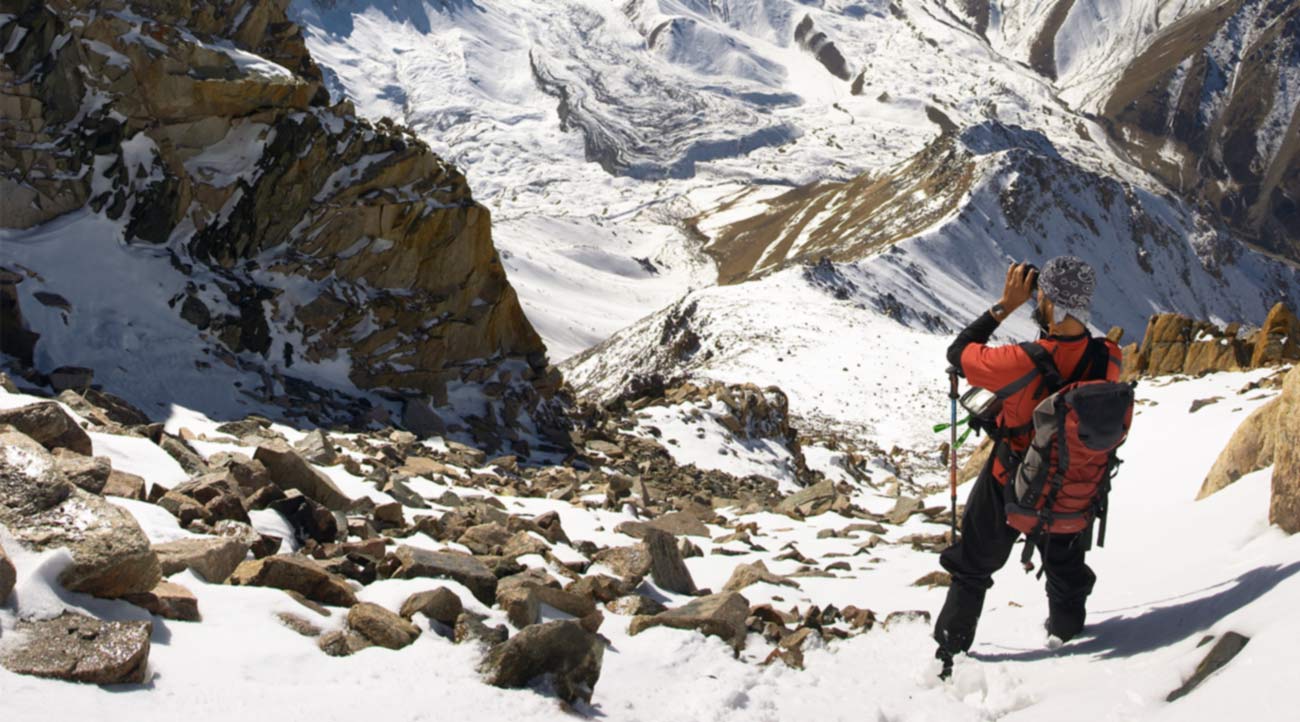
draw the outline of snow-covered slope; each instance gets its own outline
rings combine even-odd
[[[607,612],[601,632],[610,642],[592,703],[576,705],[577,713],[613,720],[938,720],[1137,719],[1212,720],[1232,716],[1283,720],[1291,711],[1282,690],[1296,675],[1294,600],[1300,595],[1300,538],[1267,526],[1268,470],[1251,474],[1206,500],[1193,501],[1201,480],[1231,429],[1276,391],[1238,391],[1267,371],[1144,384],[1139,390],[1139,408],[1114,493],[1107,546],[1089,557],[1099,577],[1085,634],[1055,653],[1042,648],[1042,583],[1010,567],[995,578],[972,656],[958,659],[952,682],[939,683],[927,623],[899,620],[846,640],[805,645],[803,670],[761,663],[773,646],[754,633],[739,657],[724,642],[689,631],[657,627],[630,637],[628,616]],[[279,613],[308,615],[327,631],[343,625],[342,614],[319,617],[277,589],[211,584],[188,570],[172,577],[196,593],[203,622],[155,621],[149,682],[108,694],[99,688],[19,676],[0,668],[7,720],[69,719],[152,720],[173,719],[179,706],[195,722],[245,717],[353,720],[382,708],[387,716],[412,720],[435,712],[467,719],[571,720],[572,711],[531,690],[499,690],[480,683],[477,644],[454,645],[421,617],[422,636],[401,652],[374,647],[342,659],[327,656],[276,618]],[[685,562],[698,585],[720,589],[738,565],[761,560],[776,574],[816,571],[796,578],[798,588],[758,582],[743,591],[749,601],[782,609],[855,605],[873,610],[881,621],[893,611],[938,609],[945,590],[912,583],[937,568],[936,557],[903,539],[944,530],[918,513],[864,550],[867,533],[844,530],[857,520],[832,512],[800,521],[770,513],[742,514],[724,509],[730,528],[709,525],[709,538],[692,538],[704,553]],[[115,621],[150,617],[132,605],[67,593],[54,580],[68,557],[60,552],[29,553],[0,534],[20,573],[14,599],[0,611],[6,644],[17,615],[52,614],[67,606]],[[527,516],[555,510],[570,538],[617,546],[634,540],[612,530],[631,514],[556,500],[500,496],[507,512]],[[173,460],[145,439],[92,434],[96,452],[164,487],[185,477]],[[1232,631],[1252,639],[1240,655],[1187,698],[1167,704],[1164,696],[1189,677],[1206,650],[1201,641]],[[119,500],[156,543],[193,536],[158,506]],[[394,609],[408,594],[431,587],[430,579],[373,582],[358,593],[361,598]],[[431,500],[450,490],[467,498],[490,494],[445,474],[409,482]],[[391,499],[336,466],[324,469],[343,490],[384,503]],[[853,499],[873,512],[887,513],[896,499],[862,485]],[[483,606],[457,582],[438,580],[494,623],[506,621],[503,611]],[[877,397],[900,402],[918,390],[908,380],[896,377]],[[264,532],[284,535],[288,525],[274,512],[256,512],[253,521]],[[924,504],[946,504],[943,477],[931,474],[912,481],[935,492]],[[186,414],[182,424],[195,433],[220,435],[199,415]],[[739,525],[752,523],[748,544],[720,539]],[[231,442],[194,442],[207,455],[240,447]],[[644,590],[676,605],[686,600],[645,581]],[[0,407],[15,407],[36,399],[0,391]],[[896,419],[905,436],[924,423],[919,416]],[[906,334],[881,333],[891,347],[907,347]],[[551,568],[537,555],[520,561],[540,569]],[[557,543],[555,552],[581,559],[579,551]],[[1223,397],[1191,413],[1193,400]],[[429,544],[418,534],[403,543]],[[294,439],[301,433],[276,427]]]

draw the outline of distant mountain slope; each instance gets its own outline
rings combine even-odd
[[[427,431],[443,426],[429,406],[439,407],[449,424],[490,446],[511,444],[519,434],[492,430],[536,411],[559,382],[548,373],[544,345],[523,314],[493,246],[488,211],[474,200],[462,174],[402,127],[359,119],[348,102],[332,104],[298,30],[273,0],[237,0],[221,9],[149,0],[24,2],[0,17],[0,99],[6,121],[0,131],[0,264],[16,272],[21,307],[38,338],[33,359],[40,372],[67,365],[92,367],[99,383],[163,414],[174,399],[216,415],[245,415],[250,407],[308,416],[318,423],[365,422],[407,409],[407,420]]]

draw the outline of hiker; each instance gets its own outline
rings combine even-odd
[[[1119,380],[1121,352],[1109,339],[1092,339],[1086,326],[1096,281],[1095,269],[1076,257],[1064,256],[1050,260],[1040,273],[1028,263],[1010,265],[1000,301],[960,332],[946,354],[950,364],[974,386],[995,392],[1003,402],[992,434],[996,446],[969,493],[961,523],[961,538],[941,554],[940,563],[952,576],[945,604],[937,618],[934,636],[939,645],[936,655],[944,664],[943,678],[951,673],[952,657],[970,649],[993,573],[1004,566],[1022,532],[1008,524],[1007,502],[1016,500],[1006,487],[1034,437],[1034,408],[1052,392],[1042,366],[1059,373],[1059,386],[1082,380]],[[1034,546],[1025,548],[1026,569],[1030,569],[1029,555],[1036,549],[1042,555],[1049,606],[1046,632],[1063,644],[1083,629],[1086,601],[1096,579],[1084,558],[1091,541],[1091,527],[1085,532],[1069,534],[1035,534]],[[986,345],[996,328],[1038,290],[1033,315],[1043,335],[1035,342],[1046,354],[1028,344]],[[1041,360],[1046,355],[1055,366]]]

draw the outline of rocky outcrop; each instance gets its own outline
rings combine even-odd
[[[93,452],[92,442],[88,434],[80,427],[75,419],[57,404],[52,402],[43,402],[0,411],[0,424],[7,424],[12,426],[18,431],[36,441],[49,450],[64,449],[89,457]]]
[[[21,641],[0,653],[0,664],[14,673],[93,684],[142,683],[146,679],[152,624],[146,621],[132,622],[106,622],[70,612],[65,612],[54,619],[39,621],[26,620],[18,622],[14,633]]]
[[[73,560],[59,575],[59,581],[67,589],[103,597],[118,597],[126,594],[150,591],[161,578],[158,560],[142,530],[129,513],[97,496],[76,487],[59,475],[52,457],[35,441],[19,433],[0,433],[0,521],[20,544],[35,550],[67,548]]]
[[[1300,533],[1300,365],[1288,372],[1284,381],[1283,392],[1277,412],[1277,424],[1269,517],[1270,523],[1276,524],[1289,533]]]
[[[1272,307],[1262,328],[1243,334],[1240,324],[1231,324],[1224,329],[1212,323],[1173,313],[1153,315],[1149,320],[1141,346],[1131,344],[1124,349],[1123,379],[1131,379],[1143,375],[1189,374],[1196,375],[1218,371],[1240,370],[1300,360],[1300,322],[1285,304],[1279,302]]]
[[[261,357],[268,400],[321,421],[369,422],[378,397],[424,405],[445,429],[472,434],[483,446],[528,450],[515,428],[521,414],[550,422],[548,399],[559,387],[560,376],[548,367],[542,342],[525,318],[492,243],[489,213],[473,199],[463,176],[402,127],[360,120],[347,102],[331,106],[318,69],[279,0],[236,0],[218,7],[157,0],[110,0],[106,2],[17,0],[0,25],[0,44],[6,48],[0,80],[0,225],[26,229],[80,208],[117,222],[128,243],[164,245],[187,282],[172,306],[219,359]],[[331,391],[293,377],[296,366],[339,365],[348,370],[346,384]],[[463,418],[448,410],[448,392],[465,384],[481,391],[485,411]]]

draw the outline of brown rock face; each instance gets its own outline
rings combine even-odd
[[[38,550],[66,546],[74,559],[60,574],[59,580],[66,589],[109,598],[152,589],[161,577],[158,561],[143,531],[128,512],[74,486],[58,474],[53,458],[35,441],[19,433],[0,433],[0,523],[6,526],[20,544]]]
[[[450,578],[466,586],[476,598],[485,604],[491,605],[495,600],[497,578],[485,564],[471,555],[453,551],[435,552],[403,545],[394,550],[384,562],[393,578],[439,577]]]
[[[1207,475],[1196,498],[1201,500],[1230,485],[1246,474],[1268,467],[1274,463],[1278,432],[1282,422],[1280,415],[1283,399],[1278,398],[1259,408],[1246,418],[1235,432]]]
[[[1129,354],[1125,354],[1125,378],[1132,378],[1139,374],[1158,375],[1181,373],[1191,374],[1247,368],[1250,364],[1250,348],[1244,339],[1238,339],[1236,328],[1222,329],[1211,323],[1199,321],[1176,314],[1158,314],[1150,317],[1142,343],[1130,361]]]
[[[351,502],[326,475],[315,469],[294,449],[283,443],[273,443],[259,446],[255,455],[255,460],[263,464],[268,472],[270,480],[282,489],[295,489],[329,509],[338,511],[345,510]]]
[[[197,281],[174,308],[221,357],[229,351],[260,355],[292,378],[295,363],[345,362],[351,369],[346,395],[369,390],[431,406],[426,426],[435,429],[449,383],[500,384],[483,415],[446,422],[476,435],[482,445],[506,446],[519,439],[511,429],[521,413],[548,420],[559,377],[549,369],[541,340],[525,317],[493,245],[489,212],[474,200],[464,177],[407,130],[386,121],[374,124],[360,118],[347,101],[331,107],[318,70],[281,0],[234,0],[219,7],[157,0],[17,0],[6,6],[5,61],[0,68],[0,226],[28,228],[84,207],[122,223],[127,242],[171,244],[195,264],[183,271]],[[371,407],[347,396],[331,409],[293,403],[299,382],[275,386],[288,390],[271,400],[325,422],[360,417]],[[252,52],[272,62],[256,67],[236,61],[236,51]],[[301,282],[306,294],[285,294],[283,278]],[[250,149],[248,158],[231,166],[228,149]],[[80,112],[84,97],[102,98],[97,110]],[[247,263],[256,256],[260,278],[254,278]],[[270,348],[280,335],[297,341]]]
[[[70,612],[65,612],[57,618],[44,621],[19,621],[15,632],[23,638],[21,644],[4,652],[0,664],[14,673],[94,684],[138,683],[145,682],[152,627],[151,622],[105,622]]]
[[[1300,365],[1288,372],[1284,382],[1284,389],[1277,414],[1278,424],[1276,440],[1269,518],[1270,523],[1276,524],[1289,533],[1300,533]]]

